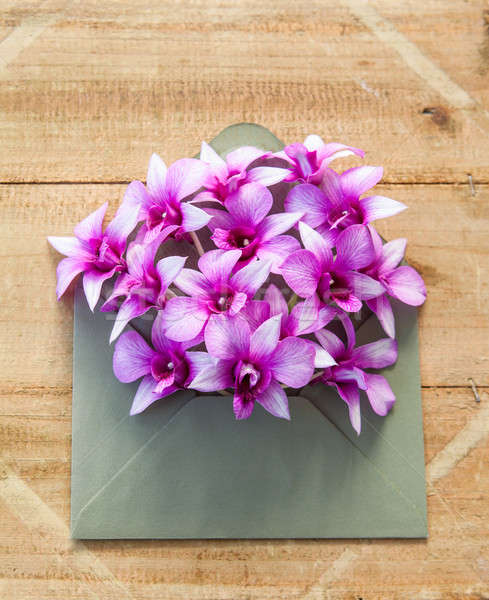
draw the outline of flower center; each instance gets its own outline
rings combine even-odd
[[[122,268],[120,270],[125,266],[125,261],[112,249],[105,235],[100,242],[93,245],[94,253],[97,257],[95,261],[95,266],[102,271],[108,271],[117,266]]]

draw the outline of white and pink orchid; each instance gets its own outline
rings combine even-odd
[[[146,184],[134,180],[126,190],[123,203],[104,231],[102,226],[107,203],[75,227],[75,237],[48,237],[52,246],[67,257],[58,264],[57,295],[59,300],[77,274],[83,274],[83,288],[92,311],[103,294],[102,311],[116,314],[110,342],[119,337],[115,345],[113,365],[116,377],[124,383],[141,379],[130,413],[138,414],[155,402],[185,388],[231,396],[236,419],[249,418],[257,403],[274,416],[290,419],[287,391],[311,384],[333,386],[348,407],[351,422],[357,433],[361,433],[360,392],[364,391],[375,413],[386,416],[396,399],[385,377],[368,369],[381,369],[397,361],[394,319],[389,297],[416,307],[424,302],[427,293],[420,275],[411,267],[401,264],[407,242],[403,238],[383,244],[372,223],[406,209],[402,203],[376,194],[364,196],[382,177],[381,167],[360,166],[338,173],[330,168],[331,161],[349,155],[363,156],[362,150],[336,143],[325,144],[318,136],[308,136],[304,143],[291,144],[275,155],[250,146],[242,147],[221,158],[211,146],[203,143],[199,159],[182,159],[167,167],[156,154],[151,157]],[[376,314],[388,338],[357,346],[350,316],[365,308]],[[156,313],[150,346],[131,326],[131,320]],[[274,184],[286,185],[286,201],[274,197]],[[333,320],[343,324],[343,339],[333,333]],[[111,292],[101,285],[113,277],[115,281]],[[275,166],[281,158],[283,167]]]

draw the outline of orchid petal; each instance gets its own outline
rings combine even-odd
[[[259,326],[253,333],[250,340],[250,360],[259,362],[265,360],[273,353],[277,346],[279,340],[280,334],[281,315],[274,315]]]
[[[207,352],[197,351],[193,351],[185,353],[185,358],[188,368],[188,375],[186,385],[186,387],[193,382],[199,373],[208,368],[214,368],[217,361],[210,356]],[[210,391],[216,391],[215,389]],[[225,389],[221,387],[220,389]]]
[[[246,399],[237,391],[235,391],[233,401],[233,409],[236,419],[240,420],[249,418],[253,411],[254,405],[254,399]]]
[[[363,150],[351,146],[347,146],[343,144],[332,142],[333,143],[324,144],[322,148],[318,148],[317,151],[318,162],[328,164],[334,160],[340,158],[353,155],[357,155],[363,158],[365,154]]]
[[[82,240],[88,242],[93,239],[100,239],[102,236],[102,224],[108,205],[107,201],[99,208],[84,219],[74,228],[74,232],[77,237]]]
[[[206,213],[212,217],[208,224],[209,229],[213,231],[218,228],[218,229],[229,230],[233,228],[234,224],[234,218],[225,210],[220,209],[206,208]]]
[[[227,154],[226,158],[226,162],[230,171],[242,172],[253,162],[259,158],[267,156],[268,153],[261,149],[250,146],[243,146]]]
[[[181,272],[188,257],[174,256],[170,256],[162,259],[156,264],[156,271],[158,272],[160,279],[162,292],[166,291],[170,285]]]
[[[170,299],[166,304],[161,317],[164,329],[166,334],[170,339],[181,342],[195,338],[203,329],[209,317],[209,312],[206,306],[202,304],[198,298],[182,297],[176,297]]]
[[[200,160],[210,165],[214,168],[218,168],[220,173],[224,168],[227,173],[227,166],[225,161],[221,157],[210,145],[203,141],[201,145]]]
[[[264,260],[257,260],[251,262],[238,271],[231,279],[231,284],[234,289],[245,293],[250,299],[254,296],[258,290],[264,283],[269,275],[270,271],[272,265],[270,261]]]
[[[293,187],[289,192],[284,203],[284,207],[287,212],[303,212],[301,220],[306,223],[311,227],[315,228],[326,221],[330,210],[330,204],[324,192],[316,186],[311,184],[305,183]]]
[[[316,232],[320,234],[323,238],[325,242],[328,247],[332,248],[336,245],[336,241],[341,231],[336,228],[332,228],[329,224],[325,223],[325,224],[320,225],[315,228]]]
[[[308,327],[306,327],[307,321],[302,319],[302,314],[301,319],[298,321],[297,330],[294,335],[306,335],[317,331],[323,328],[333,320],[338,314],[338,310],[336,307],[328,305],[320,308],[314,321],[310,323]],[[314,298],[313,296],[309,299],[307,301]]]
[[[151,375],[147,375],[141,382],[139,386],[133,401],[130,412],[131,416],[141,413],[153,403],[157,400],[172,394],[178,389],[177,386],[172,385],[159,392],[156,391],[157,383]]]
[[[306,331],[313,327],[317,320],[319,309],[319,300],[316,294],[315,294],[304,301],[296,304],[292,309],[287,323],[287,327],[292,335],[301,335]]]
[[[308,151],[316,151],[320,149],[325,146],[323,139],[319,136],[315,134],[312,134],[307,136],[304,142],[304,145]]]
[[[168,353],[181,354],[181,343],[169,339],[166,334],[165,325],[163,318],[163,310],[158,311],[151,329],[151,339],[153,347],[158,351],[166,354]]]
[[[359,206],[363,216],[364,223],[369,223],[376,220],[393,216],[407,209],[407,206],[395,200],[381,196],[372,196],[370,197],[364,198],[359,201]]]
[[[401,266],[388,273],[384,273],[384,279],[389,294],[407,304],[414,306],[418,306],[424,303],[426,296],[426,289],[422,278],[412,267],[406,266]]]
[[[279,235],[284,233],[291,229],[301,218],[304,212],[288,212],[286,213],[281,213],[269,215],[258,225],[257,230],[262,242],[268,241]]]
[[[57,269],[57,281],[56,292],[58,300],[64,293],[74,278],[80,273],[88,270],[92,268],[91,262],[89,263],[76,257],[63,258],[58,264]]]
[[[349,315],[345,313],[339,313],[338,317],[342,324],[346,334],[346,351],[349,355],[356,343],[356,338],[355,329],[352,321]]]
[[[227,283],[233,269],[243,253],[238,249],[226,251],[226,250],[217,249],[206,252],[203,256],[201,256],[198,262],[199,269],[213,286],[218,287],[223,284]]]
[[[180,209],[182,216],[182,221],[181,226],[183,231],[188,232],[196,231],[206,226],[211,219],[211,216],[205,211],[187,202],[180,205]]]
[[[282,181],[290,174],[290,170],[282,168],[262,166],[264,167],[258,167],[251,169],[248,173],[247,180],[251,182],[255,182],[267,187],[274,185]]]
[[[251,335],[250,328],[246,320],[242,319],[237,322],[238,317],[233,318],[226,315],[214,315],[210,318],[205,331],[205,343],[208,351],[213,357],[229,360],[238,360],[242,357],[247,356],[249,352]]]
[[[308,341],[303,339],[290,336],[279,342],[276,349],[273,353],[269,360],[269,366],[275,378],[282,383],[293,388],[300,388],[308,384],[311,379],[314,370],[315,350],[314,346]]]
[[[373,187],[382,179],[383,173],[383,167],[362,166],[358,167],[352,168],[342,173],[340,177],[341,183],[341,187],[345,195],[349,199],[357,199],[364,193]]]
[[[239,293],[234,294],[232,302],[229,308],[229,315],[234,316],[240,312],[242,308],[246,305],[247,299],[248,299],[246,294],[241,292],[237,292]]]
[[[387,295],[382,295],[367,301],[367,305],[376,315],[386,334],[391,338],[395,338],[395,323],[393,311]]]
[[[205,296],[209,293],[210,287],[209,283],[204,275],[198,271],[191,269],[183,268],[173,282],[175,286],[179,288],[181,291],[189,296]]]
[[[286,258],[300,249],[300,244],[296,239],[289,235],[279,235],[268,241],[261,243],[256,252],[257,256],[263,261],[267,261],[271,263],[271,272],[277,274],[281,273],[281,267]]]
[[[87,250],[77,237],[68,237],[48,236],[47,240],[54,249],[60,253],[66,256],[80,259],[85,258],[89,261],[92,256],[91,253]]]
[[[166,197],[179,201],[194,193],[205,184],[209,174],[209,166],[205,163],[197,159],[184,158],[176,161],[168,168],[165,183],[165,191]]]
[[[263,220],[272,207],[273,201],[272,195],[268,189],[261,185],[256,183],[249,183],[239,188],[238,191],[229,196],[225,202],[225,206],[235,221],[241,225],[255,226]]]
[[[365,390],[367,386],[366,387],[365,373],[360,369],[355,366],[344,366],[340,365],[334,368],[334,380],[337,382],[355,383],[356,386],[360,389]]]
[[[83,287],[86,298],[91,311],[93,311],[100,297],[101,289],[104,281],[112,277],[115,271],[115,268],[107,272],[102,272],[95,269],[86,272],[83,277]]]
[[[222,360],[218,360],[211,367],[206,367],[199,371],[197,375],[190,383],[188,387],[203,392],[213,392],[226,389],[233,386],[234,382],[232,374],[232,369],[234,365],[232,361]]]
[[[327,244],[323,237],[312,228],[304,222],[299,222],[299,230],[302,242],[305,248],[313,253],[319,263],[322,272],[326,272],[331,268],[333,261],[333,255],[331,249]]]
[[[352,352],[352,357],[359,368],[371,368],[380,369],[391,365],[395,363],[397,359],[397,344],[396,340],[389,338],[384,338],[368,344],[354,348]]]
[[[358,387],[352,383],[337,383],[336,387],[340,396],[348,406],[350,422],[357,433],[359,435],[361,431],[361,423],[360,400]]]
[[[270,307],[268,303],[264,301],[249,301],[246,305],[239,313],[239,317],[243,318],[249,323],[250,330],[254,331],[256,329],[266,320],[272,316],[270,313]]]
[[[313,346],[315,351],[314,364],[314,368],[320,369],[324,369],[333,366],[337,364],[334,358],[321,346],[315,342],[309,341],[309,343]]]
[[[299,250],[288,257],[282,265],[280,270],[284,278],[287,283],[295,293],[302,297],[308,297],[315,293],[321,274],[321,268],[319,263],[313,253],[307,250]]]
[[[324,329],[319,331],[315,332],[315,336],[318,341],[323,348],[336,360],[345,352],[345,346],[341,339],[333,333],[326,329]]]
[[[352,287],[354,295],[360,299],[369,299],[380,296],[385,293],[385,287],[380,282],[365,274],[353,271],[351,271],[346,276],[347,279]]]
[[[147,211],[153,202],[145,186],[141,181],[135,180],[130,183],[126,189],[123,200],[123,204],[139,207],[139,213],[138,220],[143,220],[147,216]]]
[[[339,308],[345,311],[354,313],[360,311],[362,307],[362,301],[357,297],[354,294],[350,294],[347,298],[341,297],[335,297],[333,294],[332,296]]]
[[[121,305],[117,314],[110,337],[109,343],[112,343],[122,332],[127,324],[133,319],[145,313],[151,307],[144,298],[134,295],[126,299]]]
[[[396,268],[404,257],[407,241],[405,238],[400,238],[386,243],[382,248],[381,259],[381,263],[379,268],[379,272],[382,273]]]
[[[270,284],[267,289],[264,296],[264,301],[268,303],[270,307],[270,315],[281,315],[285,319],[288,315],[288,306],[286,301],[283,295],[275,284]]]
[[[324,171],[320,187],[333,209],[337,211],[348,205],[344,197],[342,189],[340,176],[333,169],[327,168]]]
[[[376,374],[366,373],[365,375],[367,386],[366,392],[372,408],[377,415],[385,416],[389,412],[395,403],[396,398],[386,378],[381,375]]]
[[[153,153],[150,159],[148,168],[147,179],[147,187],[150,194],[154,199],[163,199],[165,196],[165,188],[167,173],[168,170],[166,165],[159,155]]]
[[[383,244],[382,239],[372,224],[368,224],[367,227],[370,233],[372,241],[374,252],[375,257],[374,261],[378,261],[382,254]]]
[[[127,383],[132,382],[150,373],[151,371],[151,361],[155,353],[148,345],[144,339],[136,331],[130,331],[125,333],[120,337],[115,345],[113,359],[113,368],[115,376],[123,383]]]
[[[368,228],[363,225],[352,225],[340,233],[336,241],[337,257],[335,265],[344,269],[358,269],[363,268],[371,264],[375,257],[372,239]]]
[[[119,208],[114,218],[108,225],[105,231],[105,234],[113,247],[117,250],[119,254],[122,254],[126,246],[127,238],[137,225],[139,212],[140,211],[139,207],[123,202]]]
[[[272,380],[269,385],[261,394],[257,396],[256,401],[260,403],[269,413],[276,417],[290,420],[290,416],[287,396],[283,389],[277,382]]]

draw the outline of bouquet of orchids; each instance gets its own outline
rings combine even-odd
[[[394,215],[407,207],[399,202],[379,195],[364,195],[382,179],[382,167],[360,166],[340,173],[330,167],[331,161],[349,155],[365,156],[362,150],[336,143],[326,143],[313,134],[302,143],[296,143],[275,154],[244,146],[222,158],[204,141],[199,159],[182,159],[167,167],[158,155],[151,156],[146,183],[132,181],[117,212],[104,231],[102,224],[107,207],[106,203],[76,226],[73,237],[48,237],[52,246],[66,256],[57,267],[57,295],[59,300],[77,274],[83,273],[83,289],[92,311],[103,294],[102,312],[115,312],[110,342],[116,341],[113,362],[115,376],[124,383],[142,378],[130,414],[140,413],[154,402],[184,388],[232,396],[236,419],[249,418],[257,401],[274,416],[289,419],[287,388],[297,389],[310,384],[334,386],[348,408],[352,426],[360,433],[360,390],[364,390],[375,413],[386,416],[396,399],[385,377],[364,369],[379,369],[393,364],[397,358],[394,318],[389,296],[413,306],[423,304],[427,293],[420,275],[410,266],[401,266],[407,240],[401,238],[384,244],[371,222]],[[365,307],[376,314],[388,337],[357,347],[352,317]],[[149,312],[152,322],[151,345],[133,328],[123,333],[127,323]],[[106,294],[104,282],[115,277],[114,284]]]

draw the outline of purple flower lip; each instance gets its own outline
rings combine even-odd
[[[158,226],[161,228],[171,225],[182,226],[182,214],[178,203],[171,204],[170,201],[162,205],[154,204],[148,209],[148,214],[146,222],[148,229],[152,229]]]

